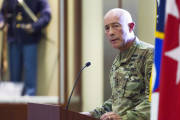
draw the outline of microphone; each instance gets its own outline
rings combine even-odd
[[[80,70],[76,79],[72,90],[70,96],[68,100],[68,102],[66,106],[66,110],[68,110],[68,109],[72,95],[76,86],[77,83],[80,77],[80,75],[84,68],[89,67],[91,64],[91,62],[87,62],[83,68],[80,69],[82,70]]]

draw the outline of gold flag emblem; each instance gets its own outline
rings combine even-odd
[[[23,17],[22,18],[22,14],[23,13],[19,12],[16,17],[17,22],[18,21],[22,21]]]

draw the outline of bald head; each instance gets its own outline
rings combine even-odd
[[[108,18],[115,18],[113,17],[118,18],[121,20],[126,21],[124,22],[129,23],[133,22],[132,18],[129,12],[123,9],[119,8],[115,8],[110,10],[105,14],[104,19],[104,20]]]

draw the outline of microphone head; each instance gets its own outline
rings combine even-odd
[[[89,67],[91,64],[91,62],[87,62],[86,65],[86,67]]]

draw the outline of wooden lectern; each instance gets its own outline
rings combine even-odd
[[[28,103],[28,120],[100,120],[95,118],[94,118],[84,115],[83,115],[79,113],[67,110],[66,110],[59,105],[55,105],[41,104],[32,103]]]

